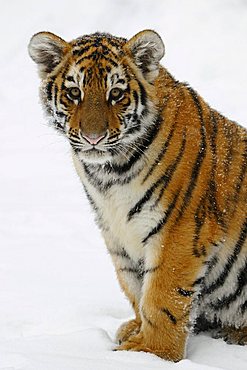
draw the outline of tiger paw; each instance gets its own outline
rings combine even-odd
[[[116,340],[118,344],[121,344],[129,339],[129,337],[133,335],[137,335],[139,333],[141,325],[141,322],[136,320],[131,320],[122,324],[119,328],[116,335]]]
[[[163,359],[170,361],[177,362],[183,359],[184,355],[184,352],[181,348],[180,350],[174,347],[170,348],[168,346],[165,350],[165,348],[153,348],[146,343],[144,339],[143,334],[141,331],[139,334],[130,336],[129,339],[114,349],[114,351],[131,351],[144,352],[151,353]]]
[[[149,352],[143,342],[143,334],[141,333],[136,334],[138,335],[132,335],[126,340],[121,344],[115,348],[115,351],[125,351],[123,350],[130,351],[140,351]]]

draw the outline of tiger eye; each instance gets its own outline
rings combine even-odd
[[[80,98],[81,94],[81,92],[79,88],[77,87],[73,87],[68,90],[68,94],[71,99],[76,99]]]
[[[122,98],[123,93],[123,90],[119,88],[113,88],[110,93],[111,100],[112,99],[116,100],[119,99],[121,96]]]

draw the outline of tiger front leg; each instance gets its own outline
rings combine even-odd
[[[138,334],[140,330],[141,326],[141,317],[139,312],[139,308],[141,291],[141,282],[142,284],[141,278],[137,276],[134,269],[131,267],[126,267],[122,268],[118,267],[117,272],[118,280],[122,289],[132,306],[134,310],[135,314],[135,318],[123,323],[119,328],[116,334],[116,343],[121,344],[129,339],[130,336]]]
[[[128,254],[124,248],[117,248],[118,243],[112,243],[112,239],[106,238],[105,238],[109,253],[111,254],[112,259],[117,275],[119,283],[125,295],[128,299],[135,313],[135,318],[124,323],[120,326],[116,334],[116,342],[120,344],[128,340],[130,336],[139,333],[141,326],[141,317],[139,311],[139,307],[141,295],[142,284],[143,280],[142,278],[143,260],[141,259],[135,263],[133,260]]]
[[[151,267],[146,267],[140,305],[140,312],[142,323],[140,332],[136,335],[132,335],[129,339],[117,348],[117,350],[126,350],[150,352],[168,360],[176,362],[184,358],[186,343],[188,332],[187,328],[190,314],[194,290],[193,289],[193,284],[197,277],[202,266],[202,260],[193,256],[188,253],[188,249],[184,246],[164,243],[170,247],[161,248],[157,246],[159,257]]]

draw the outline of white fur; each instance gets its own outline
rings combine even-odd
[[[74,156],[74,162],[77,172],[85,186],[94,200],[101,213],[103,222],[106,227],[107,231],[104,231],[107,240],[112,240],[111,248],[117,249],[119,246],[123,246],[126,251],[133,260],[137,262],[139,259],[144,257],[144,249],[142,241],[152,228],[155,227],[164,214],[161,210],[157,208],[150,211],[150,203],[148,202],[143,209],[141,213],[129,221],[127,219],[128,212],[139,200],[145,192],[145,188],[143,187],[142,192],[137,191],[139,181],[138,177],[125,185],[114,186],[108,190],[107,194],[102,194],[95,189],[89,182],[86,177],[80,162],[76,156]]]

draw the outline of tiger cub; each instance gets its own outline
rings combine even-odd
[[[179,361],[185,357],[186,343],[190,327],[196,332],[212,329],[214,335],[223,337],[228,343],[247,344],[247,210],[246,206],[247,194],[247,131],[212,108],[189,86],[174,79],[159,62],[164,55],[164,45],[159,35],[151,30],[144,30],[128,40],[105,33],[98,33],[82,36],[68,43],[50,32],[41,32],[34,35],[29,44],[29,54],[37,64],[41,82],[40,96],[45,111],[54,127],[68,139],[71,145],[73,160],[114,264],[120,285],[135,310],[135,318],[121,326],[117,333],[118,350],[146,351],[172,361]]]

